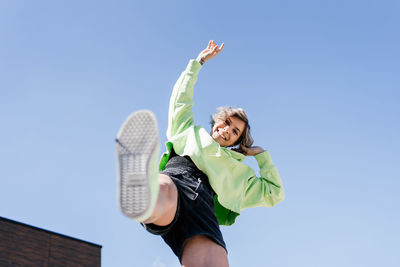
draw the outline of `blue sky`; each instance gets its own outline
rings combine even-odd
[[[244,107],[249,116],[256,144],[268,149],[284,183],[287,198],[277,207],[246,209],[232,227],[221,227],[229,252],[230,266],[325,266],[399,266],[400,213],[399,180],[400,92],[400,1],[312,1],[0,1],[0,167],[0,215],[12,219],[102,245],[102,266],[145,266],[160,267],[179,266],[178,261],[160,237],[150,235],[138,224],[124,217],[118,210],[116,200],[116,167],[114,140],[120,125],[131,112],[145,108],[154,111],[159,121],[161,142],[165,142],[168,101],[174,83],[190,58],[195,58],[211,38],[218,43],[225,42],[224,51],[201,69],[195,89],[194,106],[195,122],[208,129],[209,116],[220,106]],[[246,162],[257,170],[256,161],[250,157]]]

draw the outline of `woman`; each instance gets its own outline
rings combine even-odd
[[[222,108],[212,118],[212,128],[210,134],[203,128],[194,124],[192,111],[193,101],[193,89],[199,71],[204,63],[218,55],[222,51],[224,44],[219,47],[214,41],[210,41],[206,49],[201,52],[196,60],[191,60],[173,88],[169,109],[167,152],[163,154],[158,169],[159,141],[156,119],[150,111],[141,111],[133,113],[123,124],[117,136],[118,184],[118,197],[121,210],[125,215],[141,223],[147,231],[161,236],[177,256],[183,266],[228,266],[227,251],[219,225],[232,225],[242,209],[259,206],[272,206],[283,200],[284,196],[281,179],[268,153],[260,147],[254,146],[246,114],[242,109]],[[259,166],[261,177],[257,177],[252,169],[242,162],[245,156],[255,156]]]

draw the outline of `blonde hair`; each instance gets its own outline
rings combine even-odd
[[[233,146],[236,146],[241,144],[245,146],[246,147],[251,147],[254,141],[250,133],[250,127],[247,116],[245,112],[242,108],[222,107],[218,107],[218,112],[212,115],[211,118],[210,125],[211,123],[211,128],[213,128],[215,123],[218,119],[223,121],[232,116],[237,118],[241,120],[245,123],[245,128],[243,132],[238,140]],[[238,149],[240,150],[240,145]]]

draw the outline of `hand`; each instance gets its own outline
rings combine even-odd
[[[233,150],[241,153],[247,156],[254,156],[265,151],[262,147],[257,146],[253,146],[249,148],[244,146],[245,145],[240,145],[240,148],[236,149],[231,149]]]
[[[200,53],[197,58],[197,60],[203,64],[207,61],[213,58],[221,52],[224,46],[224,44],[223,42],[219,48],[218,44],[217,46],[213,40],[210,40],[208,44],[207,48],[200,52]]]

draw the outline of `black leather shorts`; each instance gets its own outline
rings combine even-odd
[[[167,164],[166,169],[162,173],[167,175],[172,179],[176,186],[178,191],[178,203],[176,215],[171,224],[164,226],[159,226],[152,224],[142,224],[150,233],[160,235],[173,251],[176,256],[181,260],[184,246],[186,241],[197,235],[203,235],[209,238],[213,241],[221,246],[226,250],[226,246],[214,211],[214,192],[208,182],[207,176],[197,168],[188,156],[183,157],[179,156],[174,156]]]

